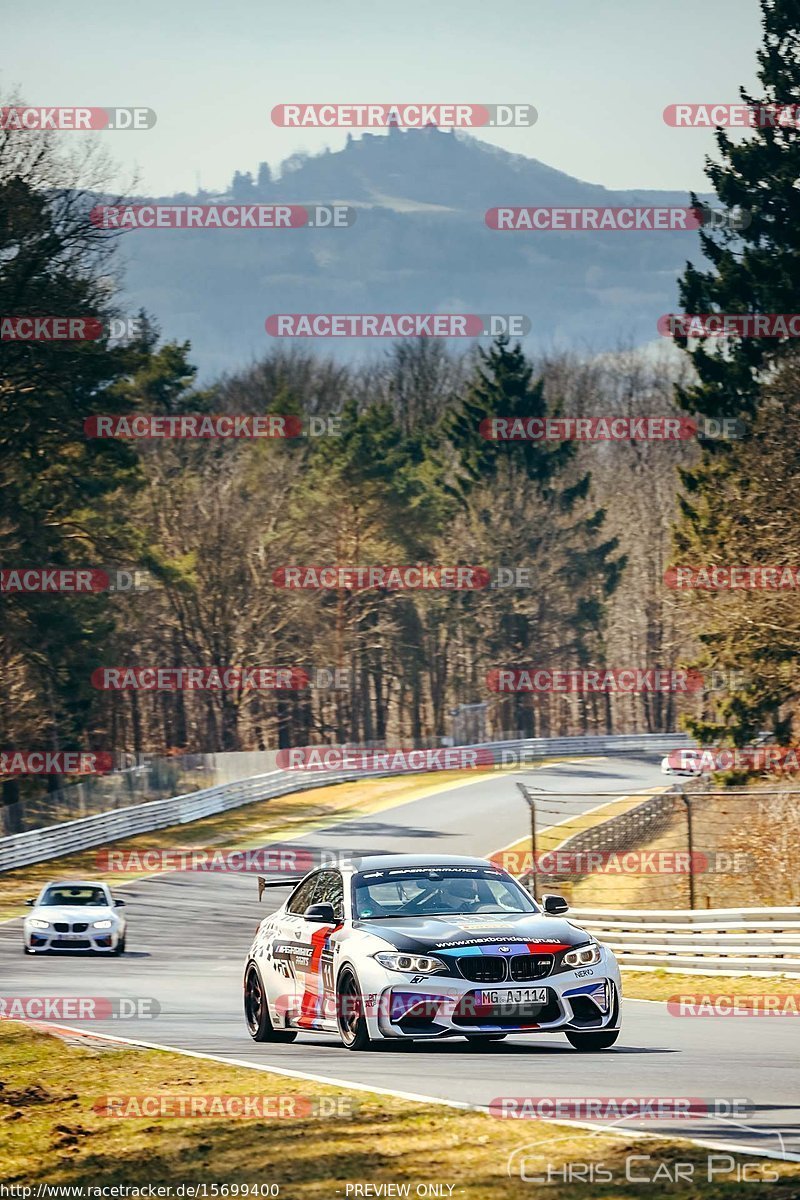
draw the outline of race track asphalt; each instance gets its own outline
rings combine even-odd
[[[349,1053],[327,1035],[302,1035],[291,1045],[253,1044],[242,1017],[242,968],[252,933],[263,916],[286,897],[283,888],[267,895],[259,907],[255,878],[242,874],[171,872],[124,886],[129,924],[128,952],[119,959],[80,955],[22,956],[20,921],[0,925],[0,992],[4,997],[37,995],[153,997],[161,1008],[157,1019],[91,1021],[84,1028],[169,1047],[193,1050],[266,1068],[275,1067],[324,1079],[485,1106],[498,1096],[617,1097],[690,1097],[750,1102],[752,1114],[732,1120],[714,1115],[689,1120],[628,1122],[624,1126],[691,1137],[721,1145],[746,1146],[772,1156],[800,1156],[799,1019],[670,1016],[664,1003],[624,1000],[622,1036],[613,1049],[597,1054],[578,1054],[560,1034],[511,1037],[487,1050],[473,1050],[463,1039],[408,1045],[387,1043],[370,1053]],[[302,845],[358,853],[383,851],[488,854],[527,834],[528,812],[514,783],[518,779],[564,797],[551,822],[604,802],[585,793],[604,791],[630,792],[665,785],[655,760],[642,757],[573,761],[513,774],[498,774],[303,837]],[[520,1143],[525,1141],[525,1126],[520,1122]]]

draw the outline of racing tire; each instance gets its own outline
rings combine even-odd
[[[617,1040],[621,1031],[619,1028],[613,1029],[607,1029],[583,1032],[579,1031],[565,1030],[566,1037],[572,1046],[576,1049],[583,1052],[593,1052],[600,1051],[610,1048]],[[616,988],[612,984],[614,999],[611,1019],[613,1023],[619,1020],[620,1004],[620,999]]]
[[[338,977],[336,990],[337,1024],[340,1038],[344,1047],[351,1051],[365,1051],[370,1049],[376,1044],[369,1035],[366,1018],[363,1011],[362,997],[359,984],[351,967],[344,967]]]
[[[244,985],[244,999],[245,1019],[250,1036],[257,1042],[288,1043],[293,1042],[297,1036],[296,1031],[276,1030],[272,1024],[264,988],[257,968],[252,962],[247,968]]]
[[[23,945],[23,953],[26,955],[34,955],[35,951],[27,946]]]
[[[566,1031],[566,1038],[576,1050],[587,1052],[601,1051],[610,1047],[616,1042],[620,1033],[620,1029],[614,1030],[603,1030],[595,1032],[582,1032]]]
[[[125,953],[126,945],[126,940],[124,934],[112,952],[115,955],[121,955]]]

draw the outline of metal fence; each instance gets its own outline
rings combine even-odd
[[[564,856],[564,861],[580,863],[590,851],[608,854],[619,854],[636,847],[662,833],[669,825],[680,799],[673,791],[652,796],[625,812],[594,825],[565,839],[558,847],[558,853]],[[570,869],[567,877],[572,884],[585,877],[586,873]],[[561,876],[547,872],[539,872],[550,880],[557,880]],[[524,883],[531,879],[531,872],[524,876]]]
[[[77,782],[52,791],[23,794],[16,800],[0,808],[0,834],[7,835],[40,828],[77,818],[128,807],[158,799],[166,799],[181,791],[197,790],[214,784],[213,770],[206,762],[207,756],[197,755],[188,760],[173,758],[143,758],[137,763],[103,775],[87,776]]]

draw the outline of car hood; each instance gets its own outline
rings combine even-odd
[[[26,915],[53,922],[89,922],[115,916],[115,910],[108,906],[71,905],[53,906],[48,905],[34,908]]]
[[[440,950],[506,945],[528,951],[553,951],[588,942],[590,935],[567,920],[533,914],[504,914],[495,916],[453,916],[363,920],[354,922],[354,928],[375,935],[401,951],[412,953],[425,953]]]

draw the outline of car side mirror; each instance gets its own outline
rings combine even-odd
[[[36,902],[34,898],[30,898],[25,901],[26,906],[34,906]]]
[[[545,913],[551,915],[561,915],[565,913],[569,910],[569,906],[566,900],[559,895],[548,894],[543,896],[543,905]]]
[[[334,924],[336,920],[333,906],[329,903],[317,903],[309,906],[304,912],[303,917],[306,921],[317,923],[325,923]]]
[[[115,907],[122,907],[126,906],[126,902],[123,900],[116,899],[114,903],[115,903]]]

